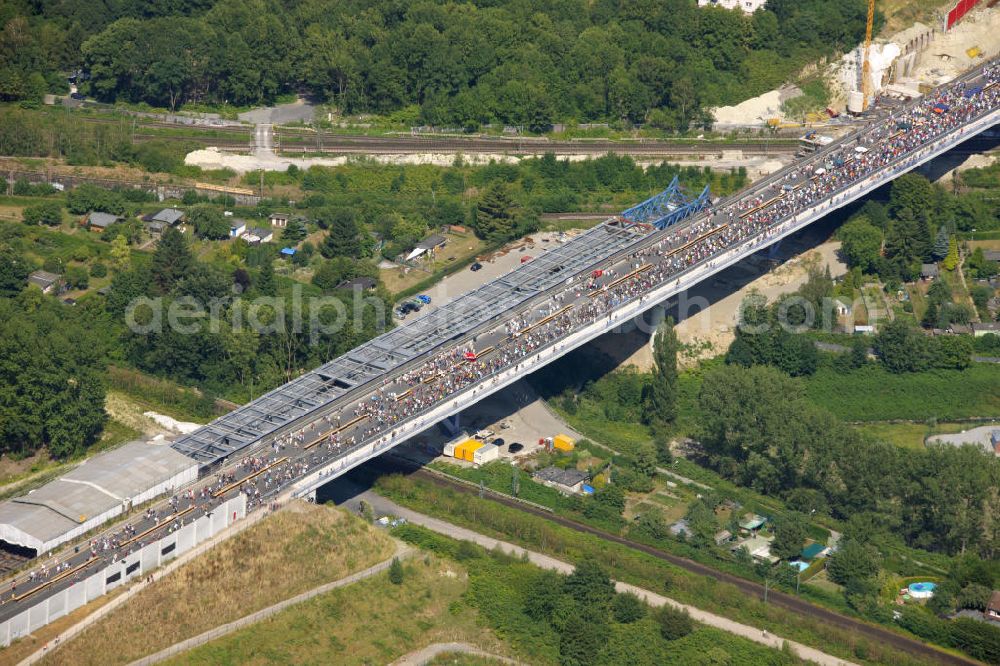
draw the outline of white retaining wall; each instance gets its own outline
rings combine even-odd
[[[190,523],[114,563],[88,575],[88,577],[40,601],[34,606],[0,624],[0,646],[7,646],[13,641],[29,634],[127,582],[144,575],[180,554],[209,539],[233,523],[246,517],[246,495],[240,494],[217,507],[210,517],[204,516]]]

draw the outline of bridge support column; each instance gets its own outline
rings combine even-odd
[[[654,345],[657,332],[659,327],[666,318],[666,304],[661,304],[655,306],[645,314],[648,323],[650,335],[649,342],[651,349]]]
[[[767,254],[768,259],[773,260],[777,259],[779,255],[782,240],[778,240],[778,241],[768,247]]]
[[[441,421],[439,425],[446,433],[453,437],[458,435],[461,429],[460,420],[460,414],[456,412],[456,414]]]

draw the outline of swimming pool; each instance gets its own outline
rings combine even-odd
[[[932,582],[920,582],[909,584],[908,589],[911,597],[915,599],[924,599],[933,597],[936,584]]]

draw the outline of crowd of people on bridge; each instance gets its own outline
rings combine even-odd
[[[613,273],[592,277],[572,295],[573,309],[540,325],[532,326],[530,312],[517,315],[504,324],[505,339],[481,357],[470,345],[443,351],[396,381],[382,386],[356,408],[354,415],[364,420],[350,440],[352,445],[361,445],[468,388],[510,368],[539,349],[612,312],[615,308],[660,286],[694,266],[706,263],[710,266],[718,255],[757,239],[757,244],[766,244],[789,218],[831,199],[830,206],[840,202],[841,192],[890,166],[901,169],[910,165],[931,142],[1000,104],[1000,86],[974,91],[961,81],[926,98],[918,104],[871,123],[861,134],[831,153],[791,171],[755,197],[745,197],[723,207],[709,210],[707,216],[676,230],[668,230],[661,241],[634,254],[633,272],[623,280],[613,280]],[[1000,80],[1000,67],[984,69],[985,85]],[[549,313],[566,301],[567,295],[553,299]],[[617,284],[601,288],[601,282]]]

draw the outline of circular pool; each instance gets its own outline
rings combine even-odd
[[[909,584],[908,589],[911,597],[915,599],[925,599],[933,597],[936,584],[932,582],[920,582]]]

